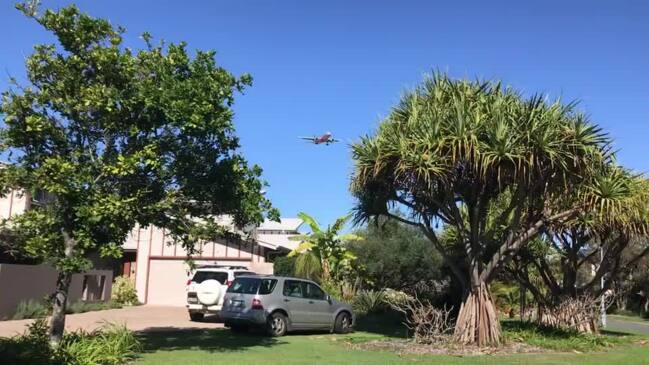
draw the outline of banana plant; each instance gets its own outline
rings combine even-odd
[[[295,270],[296,275],[305,277],[319,281],[338,277],[343,269],[350,266],[351,262],[357,257],[345,247],[344,242],[361,240],[361,237],[354,234],[338,234],[351,217],[351,215],[347,215],[339,218],[332,224],[323,229],[314,218],[303,212],[297,215],[301,219],[308,225],[311,231],[309,234],[297,235],[289,239],[302,242],[296,248],[289,253],[289,256],[297,256]]]

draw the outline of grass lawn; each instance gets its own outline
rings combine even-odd
[[[200,364],[260,364],[264,365],[283,364],[404,364],[467,365],[490,364],[506,365],[513,364],[546,365],[575,364],[607,365],[614,364],[649,364],[649,347],[641,347],[629,344],[629,337],[612,334],[606,337],[616,346],[602,350],[584,353],[578,353],[568,350],[574,343],[562,338],[549,339],[549,347],[564,348],[566,352],[557,353],[471,356],[460,357],[433,355],[398,354],[393,352],[379,351],[368,351],[354,349],[348,344],[403,336],[403,330],[397,327],[387,326],[373,325],[361,325],[358,331],[349,335],[332,335],[324,333],[295,334],[279,338],[271,338],[258,334],[236,335],[225,329],[162,332],[143,335],[146,350],[136,365],[157,364],[181,364],[185,365]],[[510,338],[521,335],[521,328],[508,328]],[[529,333],[522,337],[530,338]]]

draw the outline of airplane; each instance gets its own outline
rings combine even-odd
[[[317,136],[309,137],[299,137],[299,138],[310,141],[316,145],[320,144],[324,144],[328,145],[332,143],[340,142],[341,141],[333,138],[331,132],[328,132],[318,137]]]

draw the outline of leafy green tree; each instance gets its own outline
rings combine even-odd
[[[303,212],[297,215],[301,219],[308,225],[311,231],[310,233],[291,237],[292,241],[293,240],[302,242],[296,248],[289,253],[289,257],[296,256],[295,267],[295,274],[299,276],[321,281],[320,280],[338,279],[343,270],[348,267],[355,256],[346,248],[344,243],[360,239],[356,234],[338,234],[351,217],[350,215],[339,218],[325,229],[321,228],[314,218]]]
[[[349,250],[356,256],[355,267],[362,268],[362,276],[365,286],[374,290],[381,290],[387,288],[403,291],[410,291],[421,286],[436,286],[446,277],[442,271],[443,261],[420,230],[394,220],[387,220],[377,224],[370,224],[366,227],[354,233],[362,238],[362,242],[351,242],[348,246]]]
[[[0,108],[4,121],[0,136],[0,144],[10,157],[10,164],[0,170],[3,188],[18,188],[28,192],[45,191],[50,199],[12,220],[9,225],[22,240],[25,252],[52,263],[59,270],[50,328],[51,342],[61,341],[71,275],[91,268],[87,253],[98,252],[104,256],[120,256],[122,242],[136,223],[162,227],[191,254],[197,241],[228,231],[213,218],[225,214],[231,215],[237,226],[261,222],[266,214],[276,220],[278,214],[260,192],[264,184],[260,179],[261,168],[250,166],[238,151],[239,143],[232,120],[234,96],[252,82],[249,75],[236,77],[216,64],[213,51],[196,51],[192,57],[184,43],[153,45],[149,34],[142,35],[147,47],[137,51],[123,46],[123,28],[114,28],[107,20],[94,18],[70,6],[38,15],[32,3],[17,7],[54,35],[59,44],[37,45],[26,61],[28,85],[15,85],[3,93]]]
[[[284,276],[294,276],[295,274],[294,269],[295,271],[295,263],[296,257],[280,256],[274,258],[273,263],[273,270],[275,275]]]
[[[612,158],[607,135],[584,115],[574,110],[575,103],[547,102],[543,96],[524,97],[519,93],[496,82],[454,80],[443,74],[436,74],[405,95],[374,134],[364,137],[352,146],[355,168],[350,189],[357,199],[356,221],[361,222],[387,216],[420,229],[444,259],[464,289],[464,299],[456,322],[455,337],[460,343],[499,344],[501,340],[500,327],[488,286],[504,263],[549,225],[572,219],[579,211],[621,208],[592,184]],[[442,242],[438,237],[437,224],[443,229],[451,227],[456,231],[455,240]],[[406,209],[406,217],[393,214],[395,208]],[[499,214],[490,219],[489,211],[502,206]]]

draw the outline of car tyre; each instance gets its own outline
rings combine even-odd
[[[352,324],[352,319],[351,315],[347,312],[343,312],[338,314],[335,320],[334,327],[334,332],[340,334],[344,334],[352,332],[353,329]]]
[[[190,320],[195,322],[199,322],[203,321],[204,317],[204,314],[202,313],[194,312],[190,312],[189,315],[190,316]]]
[[[283,336],[287,333],[288,325],[288,321],[287,317],[283,314],[279,312],[275,312],[268,317],[267,322],[267,330],[269,334],[274,337],[279,337]]]

